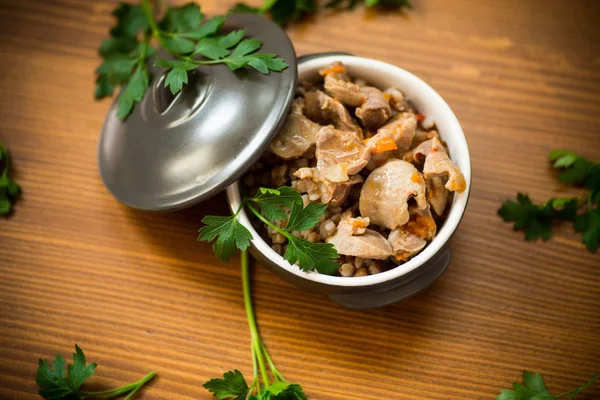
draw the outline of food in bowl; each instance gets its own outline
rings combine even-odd
[[[465,178],[455,163],[450,159],[448,151],[436,128],[434,121],[419,113],[397,88],[375,88],[361,79],[349,77],[342,62],[336,62],[320,71],[321,80],[301,82],[285,125],[260,160],[243,178],[244,189],[251,194],[260,186],[274,188],[290,186],[301,193],[305,204],[311,201],[328,204],[327,212],[318,226],[311,230],[292,232],[296,236],[314,242],[331,243],[340,255],[338,274],[345,277],[375,274],[403,264],[423,250],[434,237],[446,217],[453,192],[463,192],[466,187]],[[278,254],[285,254],[287,238],[255,219],[254,227]]]

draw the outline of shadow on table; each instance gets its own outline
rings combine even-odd
[[[223,192],[204,202],[190,208],[174,212],[147,212],[126,208],[126,212],[130,221],[139,231],[145,242],[150,244],[152,248],[152,253],[173,260],[173,264],[178,264],[178,268],[181,272],[181,265],[185,266],[186,274],[200,280],[205,281],[210,279],[207,274],[203,274],[200,268],[186,268],[191,265],[197,266],[201,264],[207,264],[213,266],[223,262],[217,259],[212,249],[212,245],[205,242],[201,242],[197,240],[199,228],[203,225],[201,221],[207,215],[230,215],[224,191]],[[238,263],[232,257],[231,264],[236,264],[236,271]]]
[[[298,289],[265,287],[265,283],[260,280],[254,288],[258,297],[257,314],[267,345],[276,341],[276,345],[270,346],[279,365],[284,366],[289,362],[311,363],[343,369],[352,368],[356,373],[374,368],[380,371],[397,370],[398,364],[415,357],[421,358],[423,350],[433,340],[438,340],[444,322],[443,311],[444,307],[439,305],[450,287],[445,279],[441,278],[421,292],[400,302],[377,309],[367,310],[351,310],[340,307],[324,295],[302,291]],[[278,302],[266,301],[265,297],[278,299]],[[298,353],[297,345],[307,350]],[[294,354],[289,360],[285,359],[287,354]],[[289,319],[289,327],[282,322]]]

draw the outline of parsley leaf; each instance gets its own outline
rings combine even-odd
[[[235,70],[240,68],[248,64],[253,55],[249,54],[261,48],[262,43],[258,40],[252,39],[246,39],[239,44],[229,56],[223,59],[230,69]]]
[[[590,189],[594,189],[600,181],[600,167],[598,164],[588,160],[572,152],[564,150],[552,150],[549,159],[553,162],[555,168],[560,168],[562,171],[558,178],[561,182],[569,184],[582,184]]]
[[[534,400],[553,400],[556,398],[548,392],[543,381],[542,375],[538,373],[533,374],[523,370],[523,384],[515,382],[513,385],[514,390],[510,390],[506,389],[501,391],[501,392],[496,398],[496,400],[525,400],[529,399]]]
[[[318,8],[316,0],[278,0],[276,1],[272,1],[271,7],[269,9],[270,15],[274,22],[280,25],[284,25],[290,22],[299,20],[316,12]]]
[[[287,219],[287,215],[284,207],[291,211],[296,206],[302,207],[303,203],[302,197],[300,196],[299,192],[289,187],[283,187],[276,189],[260,188],[255,197],[248,199],[260,205],[262,214],[269,220],[273,222],[279,221],[283,221]]]
[[[339,255],[331,243],[313,243],[290,235],[288,237],[288,246],[283,257],[292,264],[297,263],[300,268],[305,271],[316,270],[320,273],[330,275],[335,273],[339,267],[338,263],[333,260],[339,257]]]
[[[187,32],[196,29],[202,22],[204,17],[198,4],[194,3],[189,3],[182,6],[170,8],[166,11],[164,18],[159,23],[160,28],[168,32]]]
[[[8,150],[0,141],[0,215],[7,215],[11,212],[13,205],[20,193],[20,188],[18,184],[7,175],[9,175],[10,159]]]
[[[249,230],[237,221],[237,214],[229,217],[219,216],[207,216],[203,218],[202,222],[206,225],[199,230],[200,234],[197,240],[210,242],[216,238],[213,248],[217,257],[224,261],[228,261],[232,254],[235,252],[236,248],[245,251],[249,246],[252,239],[252,235]]]
[[[287,382],[281,381],[277,381],[269,386],[269,390],[270,394],[277,396],[285,390],[286,390],[289,385]]]
[[[110,31],[110,35],[115,38],[128,38],[135,39],[139,33],[145,33],[150,27],[142,6],[138,4],[120,3],[112,13],[113,16],[117,19],[117,23]]]
[[[244,198],[242,205],[247,205],[248,209],[263,222],[287,238],[289,244],[283,257],[292,264],[297,263],[302,270],[306,271],[315,270],[324,274],[334,274],[340,266],[334,261],[339,255],[332,244],[326,243],[314,243],[293,236],[291,232],[313,228],[325,213],[327,205],[310,202],[305,208],[302,198],[296,190],[285,186],[277,189],[259,188],[255,196],[250,198]],[[207,225],[200,229],[198,240],[210,242],[216,239],[213,248],[218,257],[223,260],[228,260],[237,248],[243,251],[249,246],[252,235],[243,225],[238,222],[237,213],[232,217],[214,216],[207,216],[201,221]],[[282,228],[272,223],[287,220],[286,226]],[[250,203],[260,206],[261,212],[257,211]]]
[[[315,13],[318,9],[316,0],[264,0],[262,5],[259,7],[254,7],[241,2],[236,4],[228,11],[231,13],[247,13],[268,14],[274,22],[280,25],[284,25],[294,21],[296,21]]]
[[[223,378],[224,379],[216,378],[211,379],[202,385],[207,389],[218,399],[223,399],[244,400],[248,394],[250,389],[247,384],[241,372],[238,369],[224,373]]]
[[[307,17],[315,13],[319,10],[318,3],[316,0],[264,0],[260,7],[255,7],[242,3],[235,4],[229,11],[233,13],[249,13],[268,14],[278,25],[284,25]],[[389,7],[412,7],[410,0],[364,0],[364,4],[368,8],[379,5]],[[349,10],[354,9],[360,0],[329,0],[322,8],[328,8],[343,7]]]
[[[256,51],[263,45],[260,41],[253,39],[244,40],[245,28],[219,35],[219,31],[224,23],[226,17],[218,16],[205,21],[199,5],[190,3],[177,7],[167,8],[163,18],[157,23],[148,0],[141,0],[140,4],[121,3],[112,14],[116,19],[116,24],[110,31],[110,38],[104,40],[99,47],[99,53],[103,59],[96,71],[96,88],[93,97],[100,99],[111,96],[118,86],[121,90],[117,118],[124,119],[128,117],[137,103],[141,101],[146,93],[150,84],[151,78],[147,65],[149,59],[156,53],[152,43],[157,41],[175,60],[158,58],[155,65],[170,69],[164,84],[175,94],[182,90],[184,85],[188,83],[188,72],[200,65],[225,64],[232,70],[249,67],[263,74],[282,71],[288,67],[284,60],[273,54],[261,54]]]
[[[124,119],[132,112],[134,105],[142,100],[144,95],[148,88],[150,76],[147,68],[144,61],[144,63],[139,63],[135,71],[128,82],[126,87],[122,92],[119,98],[119,106],[117,112],[117,118]]]
[[[48,360],[39,360],[39,365],[37,373],[36,382],[40,388],[39,394],[46,399],[51,400],[56,400],[64,398],[71,394],[79,394],[79,388],[83,383],[87,379],[94,374],[97,366],[95,363],[86,364],[85,356],[82,350],[75,344],[76,351],[73,355],[73,364],[68,365],[68,380],[65,376],[65,362],[61,355],[57,355],[52,364],[51,369]]]
[[[411,4],[410,0],[365,0],[365,6],[368,7],[372,7],[380,5],[380,6],[397,7],[403,7],[412,8],[412,4]]]
[[[39,362],[36,378],[36,384],[40,387],[39,394],[44,398],[50,400],[61,399],[76,391],[65,377],[65,360],[59,355],[57,355],[54,360],[51,368],[48,361],[40,359]]]
[[[549,392],[540,373],[534,373],[526,371],[523,371],[523,383],[513,382],[513,389],[503,389],[500,394],[494,400],[555,400],[570,394],[567,400],[571,400],[592,384],[600,377],[598,374],[585,384],[577,389],[555,396]]]
[[[583,232],[581,240],[586,246],[587,249],[591,252],[595,252],[598,248],[600,240],[600,208],[588,209],[587,212],[576,217],[574,225],[576,230],[580,232]]]
[[[600,165],[590,161],[572,152],[564,150],[552,150],[549,157],[555,168],[562,169],[558,179],[562,182],[575,185],[583,185],[590,190],[590,193],[580,198],[553,198],[540,205],[533,204],[527,195],[519,193],[517,197],[517,202],[507,200],[497,212],[505,221],[514,222],[514,230],[524,230],[526,240],[535,240],[539,238],[547,240],[551,237],[553,221],[558,220],[574,221],[575,230],[582,233],[582,242],[590,252],[595,252],[599,246],[600,238]]]
[[[83,383],[86,380],[94,374],[97,364],[94,363],[86,364],[86,359],[84,353],[78,345],[75,345],[76,352],[73,355],[73,364],[68,366],[68,375],[70,383],[73,388],[78,389]]]
[[[175,55],[179,55],[191,53],[193,51],[195,46],[193,41],[177,36],[172,37],[168,37],[164,38],[162,43],[167,50]]]
[[[305,208],[302,204],[294,204],[288,221],[286,225],[285,229],[289,231],[299,231],[313,228],[319,221],[321,216],[325,214],[327,208],[327,204],[310,202]]]
[[[167,75],[164,86],[170,88],[172,94],[176,94],[182,89],[184,84],[188,83],[188,76],[187,72],[196,68],[196,65],[190,62],[182,60],[174,60],[158,59],[154,64],[160,67],[171,69]]]
[[[305,207],[301,196],[297,191],[289,187],[281,187],[275,190],[264,188],[260,188],[255,196],[246,200],[260,205],[262,213],[266,219],[273,222],[287,220],[285,227],[281,228],[263,221],[282,234],[287,238],[289,244],[283,257],[292,264],[297,263],[302,270],[309,271],[314,269],[323,274],[334,274],[340,266],[335,260],[339,255],[332,244],[326,243],[314,243],[293,236],[290,232],[310,229],[314,227],[325,213],[327,208],[326,204],[311,202]],[[261,217],[252,206],[248,208],[260,219]],[[289,218],[286,211],[289,211]]]
[[[536,240],[540,238],[545,241],[551,237],[552,233],[552,209],[546,204],[540,206],[533,204],[528,195],[520,193],[517,196],[517,201],[507,200],[497,212],[506,222],[514,222],[514,230],[524,230],[526,240]]]
[[[155,372],[150,373],[140,380],[117,388],[95,393],[86,392],[80,390],[81,385],[95,373],[97,364],[93,363],[87,364],[85,356],[81,349],[76,343],[73,358],[73,364],[68,364],[67,369],[68,373],[65,377],[65,361],[61,355],[57,355],[50,366],[49,360],[39,360],[38,369],[36,375],[36,382],[39,387],[39,393],[44,399],[51,400],[59,400],[76,399],[83,400],[100,394],[107,395],[105,399],[112,399],[129,393],[128,399],[155,376]]]
[[[225,21],[225,17],[217,16],[208,20],[197,29],[183,34],[183,36],[191,39],[198,40],[210,36],[214,34],[221,28]]]
[[[297,384],[289,384],[286,388],[275,396],[275,400],[306,400],[307,398],[301,386]],[[270,390],[272,391],[275,385],[271,385]]]
[[[251,6],[244,3],[236,3],[234,6],[229,9],[229,13],[249,13],[262,14],[263,10],[260,8]]]

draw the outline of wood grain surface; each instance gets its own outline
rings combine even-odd
[[[580,385],[600,370],[600,254],[589,254],[569,227],[560,228],[549,243],[528,243],[495,215],[501,201],[523,190],[538,201],[573,191],[556,182],[546,159],[550,149],[566,148],[600,160],[600,1],[446,0],[413,0],[414,9],[404,13],[370,13],[359,7],[355,12],[328,13],[287,29],[299,54],[338,49],[396,64],[425,79],[449,102],[462,124],[470,146],[473,168],[473,189],[466,216],[452,240],[453,260],[449,270],[425,291],[401,303],[364,313],[341,309],[324,296],[297,290],[257,265],[254,275],[255,302],[262,335],[282,373],[303,386],[311,399],[491,399],[527,369],[544,372],[550,390],[560,393]],[[140,213],[121,205],[105,190],[96,168],[96,146],[108,101],[97,103],[92,99],[98,45],[111,23],[112,1],[60,0],[0,0],[0,139],[13,151],[15,177],[24,191],[12,218],[0,220],[0,399],[37,399],[34,377],[38,358],[71,353],[76,342],[99,367],[90,387],[118,386],[140,378],[152,369],[160,376],[139,395],[139,399],[210,399],[202,382],[236,367],[251,375],[249,336],[243,307],[238,257],[227,264],[216,259],[209,245],[195,241],[202,216],[227,212],[223,193],[194,209],[168,214]],[[207,14],[224,13],[235,1],[202,1]],[[600,399],[599,383],[580,399]]]

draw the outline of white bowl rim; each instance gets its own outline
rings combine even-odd
[[[454,199],[446,220],[434,239],[416,256],[405,263],[387,271],[378,274],[359,277],[344,277],[325,275],[314,271],[308,272],[303,271],[296,265],[292,265],[280,255],[274,251],[256,231],[252,225],[245,210],[241,210],[237,219],[251,232],[254,239],[251,241],[255,249],[281,268],[298,277],[313,282],[330,286],[347,287],[362,287],[376,285],[396,279],[416,269],[432,258],[447,242],[458,226],[465,211],[469,195],[471,183],[471,165],[468,147],[464,133],[458,120],[449,106],[435,90],[421,79],[409,72],[401,68],[381,61],[355,56],[338,56],[321,57],[310,59],[298,65],[299,73],[316,70],[336,61],[341,61],[348,67],[365,67],[397,77],[398,81],[410,81],[412,85],[418,87],[419,97],[427,97],[427,102],[438,110],[438,116],[443,115],[448,121],[461,158],[467,157],[460,168],[467,183],[467,189],[461,193],[454,193]],[[238,180],[227,188],[227,193],[232,210],[238,210],[242,199]],[[440,137],[448,136],[448,132],[440,132]],[[456,155],[451,153],[451,158],[455,159]]]

